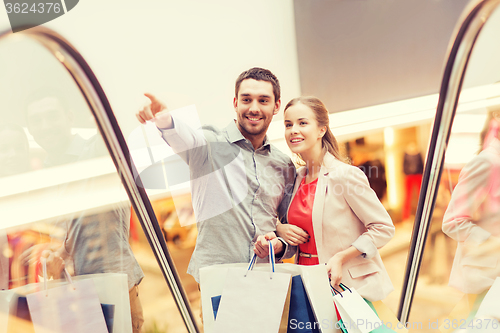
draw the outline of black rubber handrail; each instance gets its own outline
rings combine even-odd
[[[85,60],[72,44],[59,34],[52,30],[44,27],[36,27],[16,33],[16,35],[23,35],[38,41],[55,56],[55,51],[64,53],[64,59],[57,58],[68,71],[82,93],[96,121],[98,127],[132,205],[171,292],[189,333],[199,333],[198,329],[187,297],[167,246],[147,193],[142,185],[139,177],[135,178],[137,171],[125,140],[105,93],[95,75]],[[13,35],[11,31],[0,32],[0,40],[8,38]]]

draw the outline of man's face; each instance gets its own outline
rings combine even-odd
[[[234,99],[233,103],[237,116],[237,125],[243,136],[251,141],[255,138],[265,135],[274,115],[278,113],[280,105],[280,101],[276,101],[273,92],[273,87],[271,83],[267,81],[259,81],[252,79],[246,79],[241,82],[238,94]]]
[[[65,111],[57,98],[51,97],[46,97],[28,105],[27,116],[28,130],[38,144],[49,153],[62,153],[68,145],[71,138],[71,121],[69,113]]]

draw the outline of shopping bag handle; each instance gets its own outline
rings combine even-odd
[[[47,274],[47,269],[46,258],[42,257],[40,259],[42,266],[43,278],[44,282],[43,282],[45,294],[46,298],[48,296],[48,292],[47,283],[48,279]]]
[[[330,286],[333,296],[336,296],[337,294],[343,297],[342,293],[337,290],[330,284]],[[344,291],[349,290],[350,293],[352,293],[352,292],[345,284],[341,283],[339,285],[343,292]],[[331,282],[331,279],[328,280]]]
[[[333,296],[340,295],[342,298],[343,296],[338,290],[331,286],[330,286],[332,293]]]
[[[345,284],[341,283],[339,285],[343,290],[344,292],[346,289],[349,290],[350,293],[352,293],[352,292]]]
[[[268,240],[269,246],[270,267],[270,279],[272,279],[272,273],[276,272],[275,271],[275,266],[274,249],[272,245],[271,240]],[[253,270],[253,268],[257,258],[257,255],[254,253],[252,258],[247,269],[247,271],[244,276],[246,277],[248,272],[249,271]]]

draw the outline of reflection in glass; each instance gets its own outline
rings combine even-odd
[[[0,232],[0,288],[5,289],[15,289],[16,295],[29,294],[30,287],[42,288],[41,281],[64,278],[64,270],[80,279],[87,279],[86,275],[107,279],[103,273],[120,273],[123,278],[123,298],[114,307],[114,332],[135,332],[142,326],[143,315],[137,289],[144,275],[132,251],[129,241],[131,206],[102,139],[98,133],[92,114],[78,87],[61,63],[36,41],[21,37],[0,41],[0,71],[2,75],[0,82],[0,103],[0,209],[3,220]],[[19,298],[13,298],[19,302],[14,310],[8,310],[11,318],[22,317]],[[47,264],[47,274],[43,273],[42,264],[44,257]],[[13,320],[9,319],[9,329],[15,329]],[[101,288],[97,280],[93,279],[97,289]]]
[[[500,243],[497,239],[500,229],[500,145],[498,138],[499,123],[496,115],[499,109],[498,92],[500,88],[500,64],[497,59],[500,53],[500,48],[496,41],[500,27],[500,12],[497,8],[488,19],[475,42],[465,75],[455,117],[452,124],[450,138],[446,148],[441,181],[437,190],[437,195],[421,265],[409,320],[410,327],[416,323],[421,323],[425,331],[439,330],[444,333],[465,329],[472,329],[469,325],[486,293],[500,273],[499,260]],[[445,128],[445,124],[439,124],[441,129]]]
[[[27,137],[22,127],[14,123],[4,123],[0,125],[0,177],[10,176],[19,173],[25,172],[29,170],[29,146]]]
[[[449,284],[464,293],[478,295],[478,299],[482,299],[495,280],[500,274],[500,177],[500,142],[498,138],[500,123],[500,112],[496,110],[489,112],[484,129],[481,133],[480,153],[469,161],[461,171],[443,220],[443,231],[458,243]]]

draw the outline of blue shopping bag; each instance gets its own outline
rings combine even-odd
[[[292,277],[291,294],[290,300],[289,321],[287,333],[318,333],[320,332],[318,323],[316,325],[316,320],[309,300],[300,274]]]

